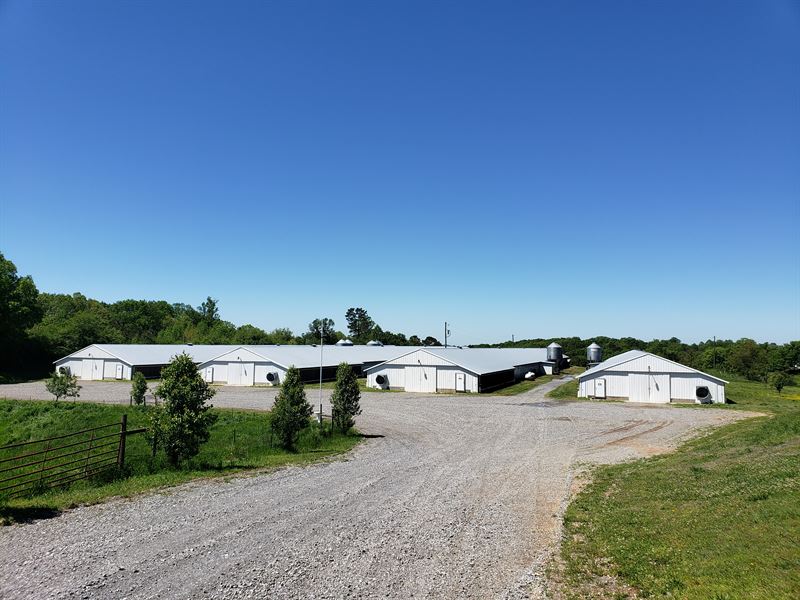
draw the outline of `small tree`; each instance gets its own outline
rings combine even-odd
[[[146,402],[145,396],[148,389],[147,383],[145,377],[140,371],[136,371],[133,376],[130,396],[132,404],[141,405],[145,404]]]
[[[293,449],[299,432],[309,426],[309,418],[313,411],[312,406],[307,401],[299,370],[292,365],[287,371],[279,393],[276,398],[272,412],[270,426],[273,432],[277,435],[282,447],[288,450]]]
[[[73,375],[68,372],[61,372],[55,371],[46,382],[45,386],[48,392],[54,395],[56,402],[61,398],[70,397],[79,397],[79,393],[81,386],[77,384],[77,376]]]
[[[213,397],[215,392],[202,377],[188,353],[182,353],[174,358],[171,363],[162,369],[162,383],[155,389],[155,394],[164,401],[161,410],[154,412],[153,435],[153,448],[163,447],[171,464],[177,467],[181,462],[197,455],[201,445],[209,440],[211,427],[216,421],[218,416],[208,411],[213,407],[206,402]]]
[[[787,373],[779,371],[770,373],[768,377],[768,382],[772,387],[776,389],[779,394],[781,394],[782,390],[786,385],[790,385],[792,381],[791,377]]]
[[[360,401],[360,392],[356,377],[348,363],[344,362],[337,367],[336,383],[331,399],[333,415],[333,426],[343,433],[347,433],[355,424],[354,417],[361,414]]]

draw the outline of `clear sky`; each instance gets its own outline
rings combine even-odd
[[[208,294],[219,299],[225,320],[302,331],[313,317],[331,316],[343,330],[348,306],[363,306],[384,329],[440,337],[444,320],[450,321],[454,344],[563,335],[710,338],[800,339],[800,2],[789,0],[650,2],[400,2],[313,1],[257,2],[41,2],[0,1],[0,249],[45,292],[80,292],[109,302],[130,297],[199,304]]]

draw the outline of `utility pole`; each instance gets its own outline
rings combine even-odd
[[[712,345],[713,351],[713,368],[716,369],[716,336],[713,336],[713,347]]]
[[[322,416],[323,412],[322,407],[322,390],[323,368],[323,354],[324,332],[324,321],[321,321],[320,330],[320,366],[319,389],[319,393],[318,397],[319,403],[319,410],[318,421],[321,425],[322,421]]]

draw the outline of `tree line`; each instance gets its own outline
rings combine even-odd
[[[441,346],[434,336],[423,337],[391,332],[380,327],[363,307],[350,307],[345,314],[346,331],[337,330],[334,320],[328,317],[311,320],[305,333],[296,334],[286,327],[278,327],[268,331],[250,324],[238,326],[221,318],[219,303],[210,297],[196,307],[187,304],[131,299],[108,303],[89,298],[80,293],[68,294],[39,293],[31,276],[19,276],[15,264],[0,254],[0,382],[42,376],[50,371],[54,360],[94,343],[223,344],[259,345],[282,344],[331,344],[348,337],[356,345],[375,340],[388,345]],[[702,370],[715,370],[739,375],[749,379],[765,381],[770,373],[788,373],[796,371],[800,361],[800,341],[785,344],[759,343],[749,339],[706,341],[689,345],[676,338],[646,341],[628,337],[619,338],[601,337],[586,339],[569,337],[531,339],[492,345],[496,347],[544,347],[554,340],[560,343],[575,365],[584,366],[586,362],[585,347],[593,341],[601,345],[606,358],[631,349],[645,350]]]
[[[0,252],[0,382],[43,376],[51,370],[53,361],[94,343],[167,344],[232,344],[236,345],[315,344],[322,340],[329,345],[347,337],[358,345],[373,340],[392,345],[441,345],[433,336],[422,338],[384,330],[372,319],[364,308],[350,308],[345,315],[347,332],[336,330],[334,320],[330,318],[314,319],[309,325],[307,331],[297,334],[287,327],[277,327],[269,331],[250,324],[238,326],[221,318],[218,301],[209,297],[198,306],[161,300],[139,300],[129,299],[108,303],[89,298],[80,293],[66,294],[40,293],[31,276],[20,276],[15,265]]]

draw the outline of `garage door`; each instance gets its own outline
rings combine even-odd
[[[670,383],[669,374],[645,373],[629,373],[629,399],[636,402],[659,403],[670,403]]]
[[[405,390],[414,392],[436,393],[436,367],[418,366],[407,366],[405,369]]]

